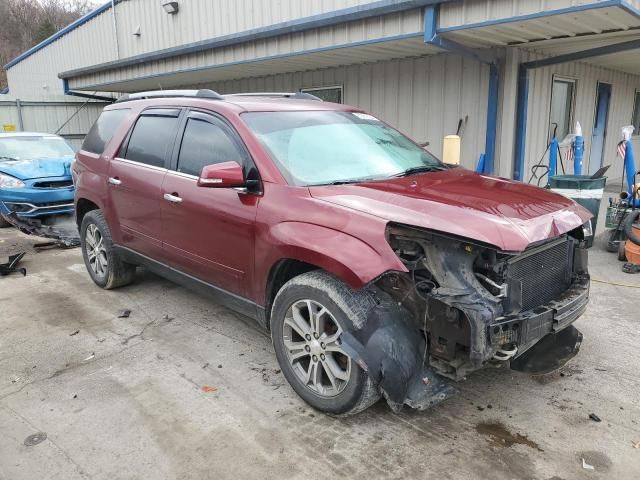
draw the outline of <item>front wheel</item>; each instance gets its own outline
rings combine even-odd
[[[366,409],[380,398],[378,391],[366,372],[341,348],[341,336],[344,331],[361,328],[366,320],[366,304],[370,302],[367,293],[355,291],[334,277],[322,271],[313,271],[296,277],[285,284],[276,296],[271,315],[271,332],[277,359],[286,378],[297,394],[313,407],[323,412],[335,414],[354,414]]]
[[[136,267],[123,261],[114,248],[110,231],[103,214],[100,210],[94,210],[87,213],[82,220],[80,231],[81,246],[85,265],[93,281],[102,288],[107,289],[117,288],[131,283],[135,276]]]

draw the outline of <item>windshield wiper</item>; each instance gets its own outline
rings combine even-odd
[[[449,170],[450,167],[443,165],[424,165],[410,168],[399,173],[392,175],[392,177],[402,177],[411,175],[419,173],[433,172],[438,171],[444,171]]]

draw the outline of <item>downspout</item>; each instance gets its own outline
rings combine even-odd
[[[120,55],[119,40],[117,23],[116,10],[116,0],[111,0],[111,6],[113,22],[113,26],[115,39],[116,60],[120,60]]]
[[[444,38],[439,35],[437,28],[440,4],[425,7],[424,16],[424,39],[425,43],[432,45],[480,62],[489,66],[489,80],[487,114],[485,148],[485,155],[483,173],[488,174],[492,174],[494,170],[497,130],[498,105],[499,91],[499,70],[496,60],[491,56],[487,55],[483,52],[475,51],[461,44]]]

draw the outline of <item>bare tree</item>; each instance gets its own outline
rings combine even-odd
[[[0,0],[0,66],[4,65],[21,53],[44,40],[91,10],[94,6],[90,0]],[[0,71],[0,90],[7,86],[6,72],[3,67]]]

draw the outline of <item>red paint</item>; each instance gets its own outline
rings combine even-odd
[[[406,270],[384,238],[388,222],[406,224],[480,241],[508,251],[522,251],[531,243],[557,236],[579,226],[590,218],[590,214],[572,201],[548,191],[507,180],[482,176],[461,168],[381,181],[339,186],[299,187],[287,185],[274,163],[242,120],[241,114],[246,111],[301,111],[324,110],[360,111],[351,107],[312,101],[246,98],[218,101],[183,98],[138,101],[114,105],[106,108],[131,108],[130,112],[101,157],[80,150],[73,168],[77,181],[76,199],[89,199],[105,211],[114,241],[204,280],[264,305],[268,276],[273,266],[282,259],[294,259],[310,263],[331,272],[357,288],[390,270]],[[232,188],[202,188],[197,178],[167,170],[142,167],[114,158],[140,111],[151,106],[189,107],[216,113],[226,119],[242,139],[260,174],[262,194],[243,193]],[[238,169],[231,162],[204,169],[204,178],[223,178],[223,183],[237,185]],[[163,201],[164,193],[180,197],[180,204]],[[108,183],[108,177],[117,177],[123,185],[114,186]]]

